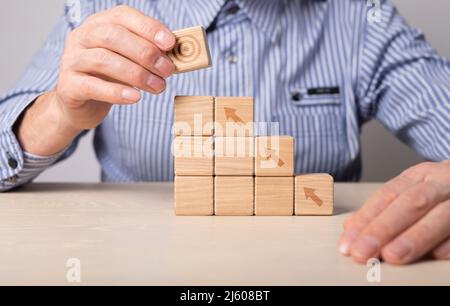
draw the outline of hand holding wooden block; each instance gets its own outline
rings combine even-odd
[[[215,97],[215,136],[240,137],[253,137],[254,113],[254,102],[252,97]]]
[[[253,176],[254,172],[254,137],[215,137],[215,175],[249,176]]]
[[[181,216],[208,216],[213,215],[214,206],[213,197],[214,189],[213,185],[214,185],[213,177],[206,177],[208,176],[201,177],[175,176],[175,214]]]
[[[294,177],[255,177],[255,215],[260,216],[293,216],[294,212]]]
[[[214,173],[213,165],[214,161],[214,137],[188,136],[179,136],[175,138],[173,145],[173,151],[175,159],[175,175],[194,176],[212,176]]]
[[[306,174],[295,177],[295,215],[333,215],[334,197],[334,180],[332,176],[328,174]]]
[[[252,216],[254,212],[254,177],[239,176],[217,176],[215,179],[215,191],[214,195],[215,201],[215,215],[222,216]]]
[[[173,50],[168,55],[175,65],[177,73],[187,72],[210,67],[211,65],[211,58],[205,31],[201,26],[198,26],[173,32],[176,38],[176,44]]]
[[[256,138],[255,165],[255,172],[256,176],[266,176],[270,177],[279,176],[294,176],[294,138],[289,136],[262,136]]]
[[[201,136],[212,136],[214,127],[214,98],[205,96],[176,96],[174,103],[174,134],[178,136],[180,135]]]

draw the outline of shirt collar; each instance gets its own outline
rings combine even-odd
[[[167,0],[163,1],[159,1],[160,11],[165,13],[174,29],[179,29],[190,26],[201,25],[206,29],[211,26],[223,7],[227,0]],[[281,32],[280,19],[284,8],[285,0],[235,0],[236,3],[249,18],[253,23],[257,27],[262,31],[273,41],[276,42]],[[183,21],[173,17],[178,14],[170,13],[170,9],[179,9],[184,10],[188,18]]]

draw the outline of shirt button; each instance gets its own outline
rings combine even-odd
[[[231,64],[236,64],[238,61],[238,57],[236,55],[232,54],[228,56],[227,57],[227,61]]]
[[[9,158],[8,161],[8,165],[13,169],[17,169],[18,165],[18,164],[17,160],[13,158]]]
[[[301,100],[301,94],[298,92],[296,92],[292,94],[292,100],[297,102]]]
[[[230,15],[234,15],[236,14],[240,11],[240,7],[238,6],[232,6],[234,7],[229,7],[231,8],[227,9],[227,13]]]

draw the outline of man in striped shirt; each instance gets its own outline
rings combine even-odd
[[[450,259],[450,163],[445,161],[450,158],[450,62],[440,56],[425,42],[421,33],[409,27],[389,0],[381,1],[379,7],[369,8],[364,0],[321,1],[317,0],[189,0],[119,1],[87,0],[78,2],[76,14],[69,9],[16,87],[0,99],[0,190],[5,191],[27,183],[49,167],[73,153],[79,139],[88,129],[96,129],[95,148],[101,165],[103,181],[139,181],[172,180],[173,164],[170,152],[174,95],[255,96],[255,119],[260,122],[280,122],[280,132],[296,137],[296,172],[329,172],[339,181],[358,180],[360,175],[361,161],[359,137],[361,126],[374,117],[431,162],[411,168],[389,182],[349,219],[339,244],[340,251],[361,263],[377,256],[396,264],[410,263],[429,253],[440,259]],[[214,65],[209,69],[173,76],[174,66],[166,54],[176,43],[171,31],[200,24],[206,28]]]

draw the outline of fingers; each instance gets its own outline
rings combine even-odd
[[[105,76],[109,79],[118,81],[143,90],[157,94],[161,92],[165,89],[165,81],[142,67],[127,59],[113,52],[103,49],[97,48],[99,49],[91,49],[81,50],[77,56],[81,59],[76,61],[73,68],[73,71]]]
[[[348,219],[344,225],[344,232],[340,239],[339,246],[341,253],[352,256],[355,261],[365,263],[371,258],[381,256],[388,262],[398,264],[409,263],[416,260],[433,249],[432,256],[444,259],[450,257],[450,228],[449,206],[448,202],[450,197],[450,163],[446,161],[441,163],[423,163],[410,168],[389,182],[370,198],[362,209]]]
[[[405,175],[401,175],[388,182],[367,200],[363,207],[349,219],[345,223],[344,228],[344,232],[339,240],[339,251],[344,255],[350,255],[351,246],[362,230],[383,211],[404,191],[418,183],[419,179],[412,179]]]
[[[142,37],[148,41],[153,43],[164,51],[170,51],[174,46],[176,41],[174,35],[168,28],[158,21],[152,18],[147,16],[135,9],[127,6],[121,5],[93,16],[86,21],[87,24],[92,24],[96,25],[106,23],[112,23],[120,25],[126,28],[132,32]]]
[[[164,78],[168,77],[174,73],[175,67],[172,61],[156,46],[152,43],[129,31],[125,28],[121,26],[113,24],[101,24],[94,27],[87,27],[80,30],[79,39],[79,43],[85,48],[103,48],[119,54],[127,58],[145,68],[155,74]]]
[[[67,96],[76,101],[91,101],[89,100],[105,102],[113,104],[129,104],[138,102],[141,98],[140,92],[134,88],[121,84],[106,81],[93,76],[79,74],[71,77],[70,88],[59,89]]]
[[[449,236],[450,230],[450,200],[440,204],[436,208],[432,210],[415,224],[387,245],[382,251],[382,257],[386,262],[394,264],[405,264],[410,263],[420,258],[426,254]],[[450,250],[445,255],[446,251],[444,247],[441,253],[437,253],[438,256],[449,256]]]
[[[450,197],[450,189],[430,182],[422,182],[409,189],[404,192],[387,208],[362,231],[351,247],[351,255],[355,261],[362,263],[366,263],[368,259],[375,257],[379,257],[383,247],[419,220],[438,204],[444,201]]]
[[[450,259],[450,234],[449,237],[437,247],[434,249],[432,253],[433,257],[437,259],[448,260]]]

